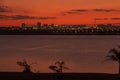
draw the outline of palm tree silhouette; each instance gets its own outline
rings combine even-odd
[[[49,66],[49,68],[58,73],[63,73],[63,69],[69,69],[69,68],[64,66],[65,64],[65,62],[63,61],[59,61],[55,62],[55,65],[53,65]]]
[[[26,73],[31,73],[32,72],[31,69],[31,65],[35,64],[37,63],[27,64],[29,63],[25,60],[21,61],[17,61],[17,64],[21,67],[23,68],[23,72]]]
[[[108,57],[108,60],[110,60],[118,62],[119,68],[119,75],[120,73],[120,51],[117,49],[114,48],[112,49],[108,52],[112,54],[109,55],[105,57]],[[120,49],[120,46],[118,46],[119,47]]]

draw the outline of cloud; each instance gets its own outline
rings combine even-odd
[[[25,10],[21,8],[15,7],[13,8],[4,3],[4,0],[0,0],[0,13],[8,13],[12,12],[13,13],[30,13],[33,12],[29,10]]]
[[[120,12],[120,10],[116,9],[94,9],[91,11],[100,12]]]
[[[111,18],[111,20],[120,20],[120,18]]]
[[[10,16],[6,15],[0,15],[0,19],[5,19],[3,20],[9,19],[14,20],[18,20],[31,19],[38,19],[45,20],[52,19],[56,19],[56,17],[37,17],[33,16],[21,15],[14,15]]]
[[[96,18],[93,20],[109,20],[109,18]]]
[[[78,14],[78,13],[70,11],[66,12],[62,12],[61,14],[63,15],[74,14]]]
[[[74,9],[64,12],[62,12],[62,15],[73,14],[80,14],[86,12],[88,12],[88,10],[84,9]]]
[[[56,17],[39,17],[38,19],[46,20],[49,19],[56,19]]]
[[[4,0],[0,0],[0,13],[7,12],[11,12],[11,10],[8,6],[4,5],[3,1],[4,3]]]
[[[37,17],[30,16],[22,15],[13,15],[15,16],[10,16],[11,19],[16,20],[29,19],[37,19]]]
[[[0,15],[0,19],[9,19],[10,17],[11,16],[4,15]]]
[[[87,9],[89,10],[85,9],[74,9],[60,13],[63,15],[74,14],[80,14],[90,12],[101,12],[99,13],[104,12],[120,12],[120,9]]]
[[[120,20],[120,18],[94,18],[94,20]]]
[[[89,10],[83,9],[74,9],[70,11],[77,12],[87,12]]]
[[[9,6],[0,6],[0,12],[11,12],[11,10],[7,7]]]

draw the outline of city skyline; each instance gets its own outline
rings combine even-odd
[[[120,1],[118,0],[117,0],[113,2],[113,0],[108,0],[100,1],[94,0],[90,1],[86,0],[80,0],[82,1],[76,0],[77,1],[68,0],[62,1],[64,0],[55,0],[51,1],[47,0],[42,1],[40,0],[26,0],[22,1],[18,0],[0,0],[0,25],[17,25],[17,26],[24,22],[29,25],[34,24],[38,22],[41,22],[45,24],[81,24],[94,24],[96,19],[96,23],[119,23],[120,19],[120,14],[119,16],[120,11],[120,7],[119,5]]]

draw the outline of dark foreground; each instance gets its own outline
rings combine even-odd
[[[119,76],[120,78],[120,76],[113,74],[109,74],[95,73],[64,73],[60,74],[50,73],[22,73],[8,72],[10,73],[6,72],[0,72],[0,80],[120,80]]]
[[[71,31],[63,30],[0,30],[0,35],[120,35],[120,30],[114,31],[108,30],[110,31],[104,30],[105,31],[97,30],[92,30],[86,29],[84,30],[69,30]]]

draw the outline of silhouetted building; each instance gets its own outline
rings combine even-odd
[[[37,24],[38,29],[42,28],[41,27],[41,23],[39,21]]]
[[[21,24],[22,29],[26,29],[27,27],[28,26],[24,23]]]

